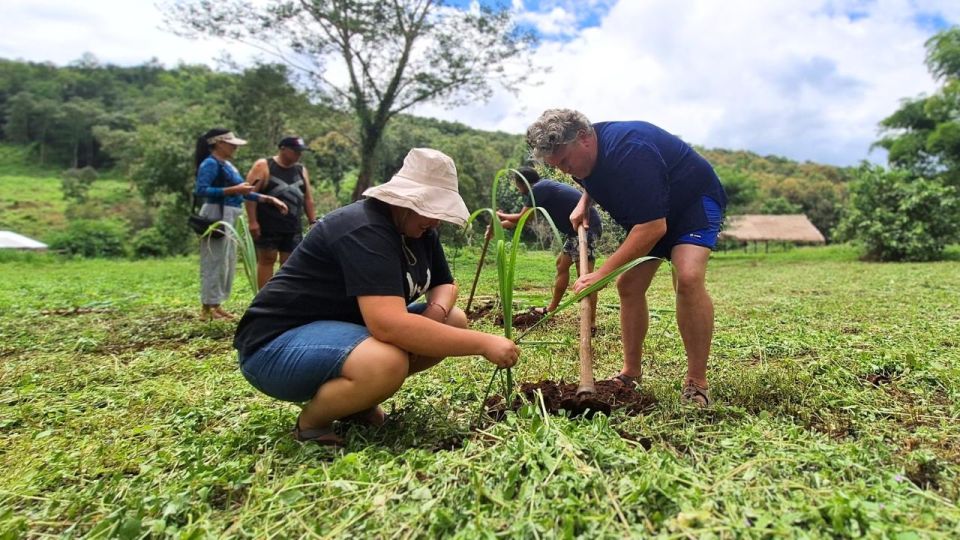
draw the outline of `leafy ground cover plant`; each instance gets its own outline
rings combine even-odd
[[[718,405],[708,412],[681,408],[676,399],[686,362],[673,319],[670,275],[659,275],[648,294],[654,316],[647,348],[658,360],[645,371],[644,390],[657,399],[644,416],[618,412],[577,420],[545,414],[537,399],[499,423],[468,432],[490,373],[482,358],[451,359],[411,379],[387,405],[393,420],[381,429],[353,428],[344,453],[296,444],[285,435],[297,407],[263,397],[240,376],[231,342],[233,325],[222,321],[200,324],[192,317],[197,291],[196,256],[142,261],[67,260],[34,255],[0,259],[6,283],[0,289],[0,520],[0,534],[9,537],[196,537],[347,536],[356,538],[464,536],[623,538],[854,537],[952,538],[960,531],[960,408],[960,320],[956,316],[956,290],[960,289],[960,251],[952,247],[950,262],[880,265],[858,262],[856,249],[833,246],[762,255],[717,254],[708,281],[718,311],[710,374]],[[568,309],[524,339],[556,343],[525,347],[514,378],[527,381],[576,379],[576,349],[561,326],[575,326],[575,313]],[[549,297],[553,254],[520,250],[523,269],[515,277],[514,301],[531,304]],[[598,374],[620,366],[616,291],[601,290],[596,357]],[[456,279],[471,279],[480,247],[463,249]],[[242,279],[226,308],[239,309],[251,293]],[[496,275],[485,271],[478,288],[485,295],[496,289]],[[489,316],[476,322],[483,331],[498,330]]]

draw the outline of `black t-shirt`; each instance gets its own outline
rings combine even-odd
[[[246,357],[287,330],[319,320],[335,320],[364,325],[357,296],[398,296],[410,303],[435,286],[454,282],[436,230],[428,230],[420,239],[402,238],[392,220],[389,206],[375,199],[366,199],[348,205],[326,215],[313,227],[273,278],[261,289],[240,321],[233,344]],[[410,252],[403,249],[404,241]]]

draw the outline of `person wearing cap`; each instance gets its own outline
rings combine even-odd
[[[253,193],[254,187],[244,181],[234,165],[230,162],[239,146],[246,145],[245,141],[227,129],[213,128],[202,135],[197,139],[194,158],[196,177],[194,195],[206,199],[198,214],[206,218],[220,220],[233,224],[242,211],[241,203],[244,199],[259,204],[269,204],[282,213],[286,211],[286,205],[276,197]],[[201,297],[201,318],[205,320],[216,319],[234,319],[233,315],[223,309],[221,304],[229,298],[236,266],[236,252],[235,243],[227,237],[215,238],[210,234],[200,239]]]
[[[278,152],[272,157],[256,160],[247,175],[247,181],[254,186],[254,191],[278,198],[286,204],[287,209],[285,213],[270,205],[259,205],[254,201],[247,201],[246,208],[250,230],[256,249],[258,283],[261,288],[272,277],[278,257],[281,265],[285,263],[291,252],[302,239],[302,215],[306,214],[308,224],[312,226],[317,220],[306,167],[300,161],[302,154],[307,148],[303,139],[296,136],[282,138],[278,145]]]
[[[527,130],[527,142],[534,156],[570,175],[584,188],[585,192],[569,219],[575,228],[583,221],[591,201],[597,201],[628,234],[621,246],[596,271],[579,277],[573,288],[579,292],[600,280],[617,268],[636,258],[649,255],[672,261],[676,299],[676,318],[688,361],[681,398],[684,403],[706,406],[710,404],[706,367],[712,340],[714,317],[713,303],[704,284],[710,251],[715,247],[726,204],[726,196],[719,179],[709,163],[681,139],[650,123],[636,121],[591,123],[581,112],[567,109],[546,110]],[[661,262],[651,259],[617,278],[617,286],[621,304],[621,326],[624,362],[621,372],[612,379],[626,386],[635,386],[641,377],[642,348],[649,322],[646,292]]]
[[[513,229],[524,214],[536,206],[544,209],[560,232],[564,235],[565,241],[556,260],[556,273],[553,288],[553,294],[550,304],[536,311],[542,316],[558,307],[569,285],[571,264],[578,263],[580,258],[578,233],[571,226],[569,216],[580,201],[582,193],[571,185],[548,179],[542,179],[535,168],[526,166],[519,168],[514,176],[514,182],[524,201],[522,209],[518,213],[495,212],[504,228]],[[591,207],[589,217],[588,242],[588,267],[590,272],[594,271],[595,259],[595,245],[602,232],[602,225],[598,211]],[[596,334],[596,307],[597,297],[595,293],[590,297],[593,326],[592,331]],[[576,274],[580,274],[579,263]]]
[[[305,403],[293,430],[295,439],[339,446],[344,442],[333,430],[334,420],[349,419],[372,425],[381,425],[386,418],[379,404],[395,393],[409,375],[428,369],[448,356],[481,355],[500,368],[515,365],[520,351],[512,341],[500,336],[467,330],[467,317],[455,304],[457,292],[436,229],[440,221],[462,226],[470,216],[458,191],[457,173],[452,159],[437,150],[415,147],[405,157],[402,168],[388,182],[365,190],[365,198],[324,215],[308,233],[274,277],[260,290],[239,323],[234,340],[242,373],[252,386],[275,399]]]

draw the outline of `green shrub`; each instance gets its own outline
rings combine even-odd
[[[958,232],[957,220],[960,215],[960,204],[956,190],[935,180],[912,178],[906,173],[898,171],[888,171],[878,166],[863,165],[858,172],[857,178],[850,186],[851,199],[837,232],[846,240],[859,240],[866,248],[865,259],[879,261],[926,261],[942,259],[945,245],[955,239]]]
[[[86,257],[120,257],[125,255],[125,244],[127,237],[127,229],[123,223],[113,220],[78,220],[70,222],[65,231],[55,235],[49,244],[50,248],[71,255]]]
[[[136,258],[144,258],[163,257],[170,254],[170,249],[164,236],[161,231],[154,227],[139,230],[132,239],[131,248],[132,255]]]
[[[76,203],[81,204],[87,201],[90,189],[98,177],[98,172],[92,167],[88,166],[83,168],[73,168],[63,171],[61,178],[61,187],[64,199]]]

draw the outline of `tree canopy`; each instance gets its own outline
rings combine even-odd
[[[372,182],[387,123],[398,114],[418,104],[430,102],[453,104],[488,98],[496,82],[509,89],[529,79],[531,68],[528,62],[517,69],[507,69],[505,62],[525,60],[534,37],[513,22],[510,5],[478,2],[466,10],[435,0],[275,0],[260,7],[244,0],[198,0],[168,5],[167,23],[181,35],[192,37],[215,36],[253,44],[307,73],[311,88],[337,108],[351,110],[356,117],[359,135],[359,174],[351,197],[355,201]],[[338,78],[339,70],[328,68],[334,63],[346,73]]]
[[[954,27],[936,34],[927,41],[926,65],[931,74],[943,85],[931,95],[903,100],[900,108],[881,122],[882,138],[875,144],[889,151],[888,158],[891,165],[909,172],[918,177],[932,178],[937,177],[949,185],[960,187],[960,27]]]

